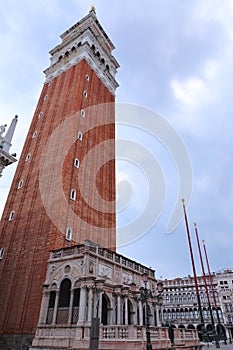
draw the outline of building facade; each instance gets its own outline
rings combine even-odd
[[[209,334],[213,333],[213,328],[211,314],[212,313],[216,332],[224,339],[226,336],[231,342],[232,338],[233,294],[232,295],[233,286],[233,273],[230,269],[225,271],[212,274],[212,281],[215,297],[217,304],[217,311],[216,311],[214,299],[210,285],[208,276],[206,276],[208,285],[208,290],[211,307],[211,313],[210,310],[203,277],[197,277],[202,311],[206,333]],[[162,313],[162,320],[163,324],[171,325],[175,328],[195,329],[201,334],[201,324],[195,285],[193,277],[190,276],[186,277],[163,281],[164,285],[163,302],[161,313]]]
[[[233,271],[230,269],[226,270],[219,272],[218,271],[215,275],[220,302],[223,315],[224,325],[228,334],[229,339],[233,339]]]
[[[156,344],[160,343],[163,349],[170,345],[167,329],[160,329],[161,323],[159,316],[159,294],[157,288],[157,282],[154,275],[154,270],[150,269],[115,252],[99,246],[87,240],[85,244],[62,249],[51,252],[44,287],[40,316],[35,338],[31,349],[51,348],[60,349],[68,347],[72,349],[89,349],[91,338],[91,327],[97,318],[100,323],[100,329],[97,335],[100,336],[101,349],[104,345],[112,349],[132,349],[136,347],[142,350],[145,346],[146,340],[145,327],[147,315],[146,308],[146,303],[141,294],[141,288],[146,288],[142,279],[144,273],[148,274],[147,288],[152,291],[152,296],[148,300],[148,316],[151,329],[152,343]],[[66,337],[61,337],[62,333]]]

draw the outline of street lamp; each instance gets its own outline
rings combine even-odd
[[[160,282],[157,284],[157,288],[159,295],[159,296],[154,296],[151,291],[151,290],[147,288],[148,278],[148,274],[149,273],[145,272],[142,277],[143,283],[144,281],[145,288],[142,287],[140,290],[141,292],[141,300],[145,302],[145,312],[146,334],[147,344],[146,349],[148,350],[152,350],[151,338],[150,334],[150,330],[149,326],[150,326],[149,320],[148,305],[148,299],[153,299],[157,298],[159,300],[161,294],[163,291],[163,284],[164,283]]]

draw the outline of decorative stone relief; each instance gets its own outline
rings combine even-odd
[[[93,261],[90,261],[89,264],[89,273],[92,274],[94,273],[94,265]]]
[[[120,275],[119,270],[116,270],[115,273],[115,283],[119,283],[120,281]]]
[[[102,277],[111,279],[112,277],[112,268],[111,268],[108,266],[103,264],[99,264],[99,276],[103,276]]]
[[[123,272],[123,283],[126,284],[131,284],[133,282],[132,277],[130,274]]]
[[[52,265],[50,271],[51,275],[56,269],[56,266]]]

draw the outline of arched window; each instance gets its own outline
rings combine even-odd
[[[9,216],[9,221],[12,221],[14,217],[15,213],[16,212],[12,211],[11,212]]]
[[[76,288],[75,290],[74,288],[73,306],[72,311],[72,324],[76,324],[78,320],[79,312],[80,295],[80,288]]]
[[[81,141],[82,141],[82,137],[83,137],[82,133],[79,131],[77,135],[78,140]]]
[[[175,309],[172,309],[172,319],[176,319],[176,313]]]
[[[27,155],[25,159],[25,161],[29,161],[31,157],[30,153],[28,154]]]
[[[56,296],[56,292],[54,291],[50,291],[50,293],[48,309],[46,321],[47,324],[51,324],[53,320],[54,309]]]
[[[167,319],[167,314],[166,310],[163,310],[163,320],[166,321]]]
[[[79,169],[80,163],[79,159],[75,158],[74,161],[74,165],[77,169],[78,167]]]
[[[194,309],[194,318],[197,319],[199,318],[198,310],[195,308]]]
[[[68,323],[69,309],[70,302],[71,288],[71,281],[67,278],[63,280],[60,286],[59,297],[58,303],[57,318],[57,324],[64,324]]]
[[[184,310],[182,308],[180,311],[181,319],[184,319],[185,317]]]
[[[219,296],[217,292],[216,291],[214,292],[215,296],[216,302],[219,302]]]
[[[71,241],[72,239],[72,228],[68,227],[66,230],[66,240]]]
[[[74,201],[76,201],[76,190],[75,189],[71,189],[70,195],[70,199]]]
[[[22,188],[23,184],[23,180],[20,180],[18,184],[17,190],[18,189]]]
[[[5,248],[0,248],[0,260],[2,260],[4,256]]]

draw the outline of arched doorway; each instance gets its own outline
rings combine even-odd
[[[128,325],[132,325],[133,323],[133,306],[130,300],[129,299],[127,300],[128,306]]]
[[[133,306],[130,300],[128,299],[126,299],[123,305],[123,324],[126,325],[126,324],[131,325],[133,324]],[[127,321],[126,318],[126,305],[127,307]],[[127,306],[126,304],[127,302]]]
[[[217,327],[217,333],[219,337],[219,339],[224,340],[226,339],[226,332],[224,326],[222,324],[218,324]]]
[[[198,325],[197,326],[198,336],[201,342],[203,339],[203,332],[202,325],[200,324]]]
[[[70,302],[71,288],[71,281],[67,278],[61,282],[61,283],[60,287],[58,305],[57,316],[57,324],[64,324],[68,323],[69,309]]]
[[[206,329],[207,333],[208,341],[213,341],[214,339],[214,329],[212,324],[207,324]]]
[[[147,324],[147,317],[148,319],[149,324],[151,324],[151,311],[149,305],[147,305],[147,313],[146,310],[146,304],[144,304],[143,309],[143,325],[146,326]]]
[[[187,329],[195,329],[195,326],[191,324],[190,323],[187,327]]]
[[[47,324],[51,324],[53,320],[54,308],[55,304],[56,292],[54,291],[50,291],[50,293],[48,309],[46,321]]]
[[[110,303],[109,299],[106,294],[103,294],[102,297],[102,309],[101,318],[101,322],[103,325],[107,325],[108,323],[108,315],[110,308]]]
[[[185,326],[182,324],[177,327],[180,329],[185,329]]]

